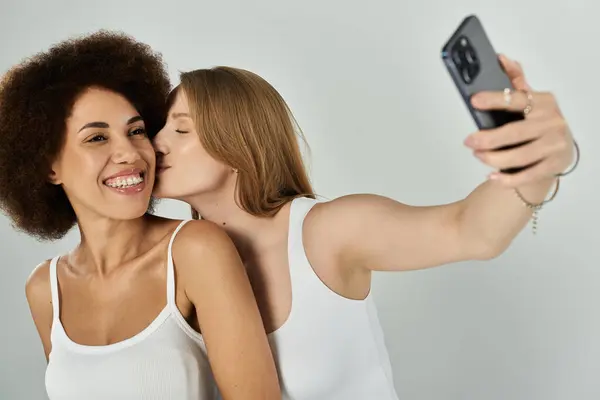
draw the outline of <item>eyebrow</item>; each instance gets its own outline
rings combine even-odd
[[[106,129],[110,127],[108,123],[96,121],[97,122],[91,122],[84,125],[84,126],[79,129],[78,133],[86,129],[93,128],[97,128]],[[126,124],[129,125],[139,121],[143,121],[142,117],[138,115],[129,119]]]
[[[189,113],[173,113],[172,112],[171,117],[175,119],[183,117],[186,117],[191,118]]]

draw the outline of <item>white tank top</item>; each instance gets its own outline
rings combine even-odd
[[[188,221],[182,221],[171,237],[168,248],[167,273],[167,304],[153,322],[138,334],[126,340],[105,346],[81,345],[70,340],[61,324],[56,266],[59,257],[55,257],[50,263],[50,275],[53,309],[53,320],[51,332],[52,347],[46,372],[46,389],[50,400],[135,400],[139,399],[174,400],[206,400],[214,398],[216,390],[202,337],[189,326],[177,308],[175,301],[175,289],[174,268],[171,250],[173,241],[178,231]]]
[[[331,291],[314,272],[305,253],[302,234],[304,218],[317,201],[309,198],[296,198],[291,205],[288,242],[288,254],[292,293],[291,313],[282,327],[269,335],[271,346],[277,363],[284,400],[399,400],[394,387],[391,365],[374,302],[370,293],[364,300],[350,300]]]

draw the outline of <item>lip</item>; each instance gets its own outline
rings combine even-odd
[[[159,165],[161,166],[157,166],[157,173],[161,173],[170,168],[171,168],[171,166],[165,165]]]
[[[130,168],[121,171],[103,179],[103,182],[106,182],[107,180],[116,178],[124,176],[139,174],[141,175],[145,175],[145,171],[143,169],[137,168]]]
[[[134,195],[143,191],[146,187],[146,182],[145,180],[140,183],[132,187],[118,188],[107,186],[108,189],[119,194],[126,195]]]

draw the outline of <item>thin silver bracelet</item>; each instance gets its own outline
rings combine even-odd
[[[514,191],[517,196],[525,206],[533,211],[532,220],[532,232],[534,235],[537,234],[537,228],[539,216],[538,213],[542,208],[546,204],[552,201],[556,196],[559,190],[560,186],[560,176],[557,176],[554,191],[550,197],[537,204],[531,203],[524,198],[517,188],[514,188]]]

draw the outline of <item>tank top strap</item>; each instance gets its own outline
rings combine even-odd
[[[175,294],[176,294],[175,287],[176,284],[175,279],[175,274],[173,258],[172,251],[172,247],[174,240],[176,236],[180,230],[190,219],[181,221],[181,222],[173,232],[168,245],[167,270],[167,302],[170,307],[176,307]]]
[[[290,210],[288,237],[288,256],[290,269],[290,273],[292,281],[292,291],[298,283],[306,280],[313,281],[314,272],[307,258],[304,247],[303,238],[303,231],[304,221],[309,211],[320,201],[307,197],[300,197],[293,200]]]
[[[51,260],[49,268],[49,274],[51,293],[51,298],[53,310],[53,321],[59,320],[60,316],[59,292],[57,272],[57,264],[60,256],[56,256]]]

